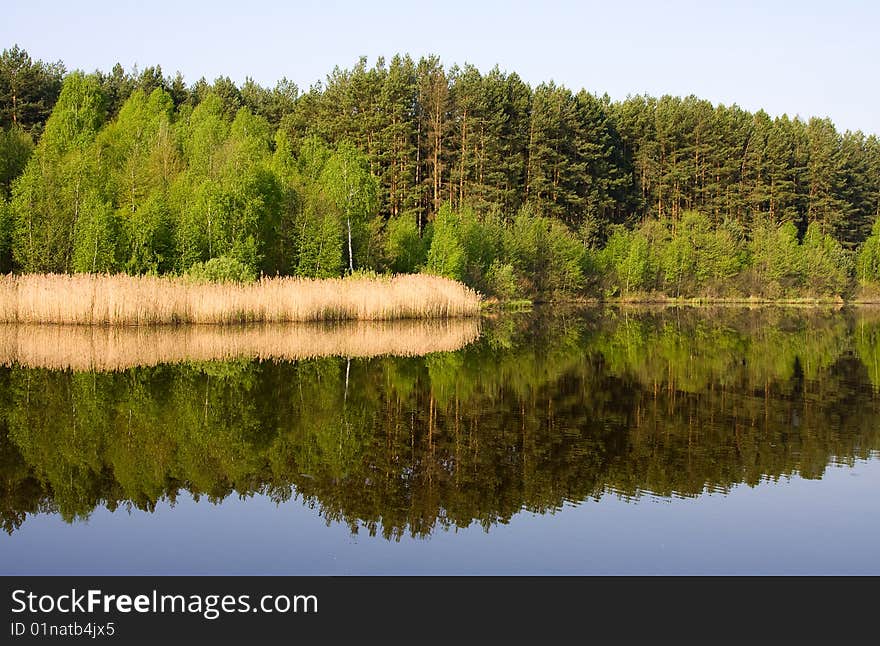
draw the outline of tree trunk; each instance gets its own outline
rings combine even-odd
[[[352,243],[350,216],[347,220],[348,247],[349,265],[349,270],[351,274],[354,268],[353,266]]]
[[[463,113],[463,118],[461,142],[459,188],[459,206],[460,208],[464,201],[464,186],[465,164],[466,154],[467,150],[466,146],[467,136],[467,109]]]

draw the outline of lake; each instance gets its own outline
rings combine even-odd
[[[880,573],[880,311],[869,308],[619,308],[518,312],[457,321],[285,326],[140,328],[0,327],[0,574],[303,574]]]

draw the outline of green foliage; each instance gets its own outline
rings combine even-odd
[[[149,195],[135,212],[127,215],[123,220],[123,236],[128,252],[128,258],[124,260],[124,269],[129,273],[135,274],[154,273],[163,273],[172,270],[175,252],[174,243],[174,220],[167,196],[163,191]]]
[[[230,282],[247,283],[255,281],[257,277],[253,268],[235,258],[227,256],[218,256],[207,261],[193,264],[184,274],[194,282]]]
[[[354,271],[354,258],[353,237],[365,238],[362,231],[353,232],[353,229],[362,229],[368,220],[376,215],[378,207],[379,184],[370,171],[368,159],[349,143],[343,140],[327,161],[321,173],[321,182],[326,195],[336,206],[345,222],[348,239],[348,257],[349,271]]]
[[[214,94],[208,94],[185,120],[179,121],[182,150],[189,173],[195,176],[209,177],[215,176],[218,170],[215,165],[217,158],[216,153],[229,133],[229,123],[224,117],[222,100]]]
[[[296,233],[297,249],[296,274],[306,277],[322,278],[340,276],[343,266],[344,229],[334,204],[320,193],[307,201],[300,215]]]
[[[461,223],[460,233],[461,241],[467,258],[464,281],[468,284],[479,289],[486,287],[485,280],[487,272],[495,259],[506,254],[505,248],[506,224],[494,211],[480,216],[472,209],[467,207],[458,211]]]
[[[277,271],[280,254],[277,249],[269,246],[280,227],[286,200],[283,185],[272,169],[271,132],[265,119],[251,114],[246,108],[240,108],[231,124],[225,120],[223,104],[219,97],[209,94],[193,113],[188,124],[183,127],[183,149],[190,165],[177,178],[172,189],[173,201],[180,210],[175,242],[178,252],[178,266],[182,267],[219,255],[228,255],[253,268],[261,268],[267,273]]]
[[[121,107],[115,120],[104,128],[95,141],[95,156],[101,159],[105,177],[104,188],[115,211],[120,230],[116,253],[124,270],[134,274],[170,271],[174,266],[173,217],[167,197],[168,188],[180,170],[181,156],[174,141],[172,126],[173,106],[172,97],[160,87],[148,95],[140,89],[133,92]]]
[[[96,193],[90,193],[83,200],[74,229],[74,242],[71,266],[72,270],[77,272],[106,273],[116,272],[119,268],[116,256],[119,223],[110,204],[102,200]]]
[[[406,216],[400,216],[389,219],[386,225],[386,247],[385,251],[391,270],[396,273],[415,273],[427,263],[427,248],[426,241],[420,236],[415,218]]]
[[[13,232],[13,257],[17,266],[26,271],[67,271],[71,269],[74,235],[81,210],[94,193],[102,190],[100,174],[95,172],[95,161],[89,149],[104,119],[104,99],[96,79],[77,72],[67,75],[57,103],[46,124],[45,130],[21,177],[15,183],[12,196]]]
[[[46,63],[42,61],[33,61],[26,51],[16,45],[9,49],[4,49],[0,57],[0,129],[6,130],[13,128],[22,130],[38,138],[47,119],[60,93],[64,68],[62,63]]]
[[[732,279],[742,271],[746,263],[746,254],[742,242],[737,235],[735,224],[729,222],[714,228],[705,214],[689,211],[683,214],[675,229],[662,236],[658,251],[659,263],[662,270],[662,290],[677,297],[698,295],[708,293],[717,293],[727,285],[728,289]]]
[[[752,269],[756,276],[759,284],[772,296],[782,296],[791,294],[794,290],[802,285],[805,272],[804,259],[798,244],[796,227],[790,222],[777,226],[762,223],[753,227],[750,245],[750,254],[752,261]]]
[[[7,273],[12,270],[12,260],[10,235],[11,223],[11,208],[7,200],[0,195],[0,272]]]
[[[91,143],[104,122],[106,115],[106,107],[105,98],[95,76],[74,72],[66,77],[58,100],[47,123],[40,145],[50,154],[62,155],[68,151],[84,147]]]
[[[801,249],[803,255],[804,277],[805,285],[808,291],[821,295],[841,295],[847,292],[850,284],[853,267],[852,258],[831,235],[822,233],[821,228],[818,222],[813,222],[809,226],[804,237]]]
[[[576,295],[758,296],[762,297],[825,296],[848,294],[853,251],[860,283],[880,280],[880,253],[869,228],[880,210],[880,139],[860,133],[839,133],[828,119],[777,118],[691,98],[633,96],[620,102],[546,82],[534,88],[497,68],[484,73],[469,65],[445,69],[437,57],[381,59],[370,69],[364,58],[302,94],[289,80],[267,89],[249,79],[239,88],[227,76],[186,86],[181,76],[165,77],[158,66],[127,72],[118,64],[109,74],[63,73],[63,65],[35,62],[17,46],[0,54],[0,193],[9,197],[3,267],[19,271],[74,271],[98,266],[135,273],[178,272],[217,256],[230,256],[264,274],[338,275],[345,266],[400,272],[426,270],[457,278],[484,292],[509,293],[511,275],[521,296],[555,298]]]
[[[606,276],[606,294],[611,296],[624,295],[652,288],[655,284],[656,260],[652,255],[650,242],[642,229],[631,231],[621,228],[616,228],[612,232],[604,249],[599,253],[598,262],[600,269]],[[684,261],[676,259],[676,263],[684,266]],[[667,270],[671,268],[670,262],[666,262]]]
[[[291,248],[291,265],[295,274],[307,277],[335,277],[340,275],[343,265],[343,225],[338,207],[328,195],[321,180],[324,169],[332,153],[317,137],[311,137],[303,140],[295,164],[278,157],[274,163],[284,163],[287,170],[287,191],[296,195],[288,199],[286,217],[282,217],[282,222],[286,222]]]
[[[700,234],[696,240],[696,245],[699,255],[697,265],[697,278],[702,286],[711,281],[721,288],[725,282],[733,278],[743,270],[747,264],[748,257],[744,242],[742,228],[735,220],[726,220],[716,228],[712,228],[706,218],[701,214],[694,215],[700,223]]]
[[[802,243],[798,241],[797,230],[791,222],[777,225],[755,223],[750,241],[743,240],[742,229],[733,221],[726,221],[716,227],[701,213],[686,211],[673,229],[669,221],[644,223],[635,230],[617,229],[612,232],[605,247],[597,256],[606,295],[625,295],[656,290],[673,297],[716,296],[754,296],[768,298],[792,297],[802,294],[819,297],[841,296],[849,291],[852,269],[850,256],[832,236],[822,234],[818,223],[810,225]]]
[[[509,300],[513,299],[518,295],[520,290],[513,265],[496,260],[490,266],[486,276],[486,284],[489,292],[504,300]]]
[[[506,235],[505,256],[510,258],[512,265],[528,284],[530,293],[551,296],[575,292],[583,287],[584,276],[582,271],[585,261],[585,247],[561,222],[548,218],[532,215],[530,209],[523,207],[514,219]]]
[[[24,169],[34,149],[34,144],[31,135],[17,126],[0,129],[0,197],[5,198],[9,197],[13,180],[19,176]]]
[[[871,231],[871,235],[867,238],[861,247],[856,258],[856,277],[859,283],[863,285],[867,285],[880,283],[880,217],[875,222]]]
[[[430,249],[428,253],[426,269],[427,272],[461,281],[464,277],[467,262],[467,257],[465,248],[461,240],[461,231],[462,225],[459,215],[454,213],[449,205],[445,205],[438,214],[433,223],[433,232]]]
[[[550,297],[576,293],[584,288],[584,268],[588,265],[584,245],[561,223],[552,219],[532,215],[531,211],[524,207],[509,225],[493,214],[480,218],[470,208],[455,212],[449,203],[441,208],[433,224],[432,240],[428,255],[427,271],[463,281],[471,286],[505,298],[518,291]],[[498,287],[503,293],[495,292]]]

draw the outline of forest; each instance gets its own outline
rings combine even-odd
[[[325,81],[303,90],[285,78],[266,88],[249,78],[239,85],[226,77],[188,84],[180,74],[168,76],[157,66],[127,71],[118,63],[110,72],[68,71],[62,62],[40,62],[15,45],[0,55],[0,270],[9,273],[72,272],[191,275],[212,280],[252,280],[259,276],[336,277],[352,273],[430,273],[453,278],[498,299],[651,298],[870,298],[880,293],[880,141],[875,133],[839,132],[829,118],[770,115],[690,97],[636,95],[617,100],[547,82],[532,87],[513,72],[443,64],[438,57],[399,56],[332,70]]]

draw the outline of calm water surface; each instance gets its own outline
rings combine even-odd
[[[349,339],[336,354],[323,331],[308,331],[323,343],[319,358],[299,358],[278,336],[303,344],[303,331],[250,332],[237,357],[201,352],[188,362],[173,342],[140,363],[130,349],[109,359],[106,343],[56,330],[58,354],[0,337],[0,457],[0,573],[375,573],[880,573],[880,311],[729,309],[601,310],[552,315],[540,312],[485,320],[475,329],[408,330],[373,343],[382,356],[371,356],[371,332],[358,331],[357,357]],[[411,338],[415,356],[392,356],[388,338]],[[423,340],[443,338],[440,352]]]

